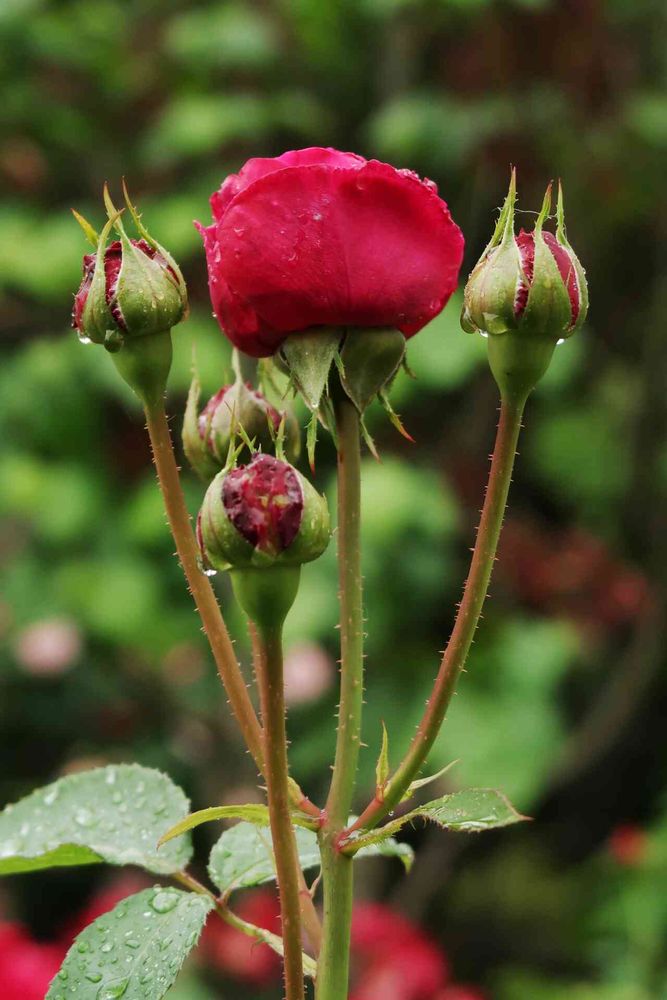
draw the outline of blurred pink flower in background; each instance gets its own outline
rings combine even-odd
[[[330,688],[333,683],[335,674],[335,666],[332,659],[323,648],[315,644],[301,643],[290,647],[286,653],[284,665],[285,699],[289,706],[298,706],[308,704],[322,697]]]
[[[82,639],[81,634],[75,623],[65,618],[52,618],[33,623],[20,632],[15,642],[14,651],[17,661],[26,673],[40,677],[57,677],[73,667],[79,658],[82,650]]]

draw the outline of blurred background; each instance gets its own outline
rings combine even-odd
[[[2,589],[0,604],[0,802],[10,802],[59,775],[106,762],[135,760],[164,769],[187,788],[195,806],[257,798],[255,771],[240,745],[174,557],[154,479],[140,411],[102,349],[81,346],[67,324],[85,247],[70,206],[100,224],[103,181],[117,194],[124,174],[152,232],[181,261],[189,283],[193,318],[175,333],[176,357],[169,404],[179,434],[194,344],[205,388],[212,394],[229,375],[229,351],[210,313],[203,250],[191,220],[209,221],[208,196],[245,158],[306,145],[333,145],[414,169],[436,180],[467,240],[466,274],[488,240],[514,162],[528,224],[551,177],[564,179],[569,236],[588,272],[592,307],[587,327],[564,346],[530,403],[495,580],[466,674],[430,763],[433,771],[457,759],[436,792],[474,783],[501,788],[535,822],[481,837],[451,836],[433,828],[406,831],[418,857],[410,877],[392,860],[360,864],[355,939],[354,1000],[649,1000],[667,996],[667,678],[665,670],[667,567],[667,385],[664,182],[667,127],[663,6],[658,0],[211,0],[2,0],[0,7],[1,132],[0,137],[0,485]],[[398,379],[393,398],[417,444],[399,438],[380,412],[370,419],[383,462],[366,461],[364,555],[368,620],[368,686],[358,807],[370,794],[384,719],[395,762],[413,732],[450,629],[483,496],[498,403],[482,340],[459,331],[460,296],[410,344],[409,362],[418,380]],[[0,977],[5,1000],[39,998],[78,927],[133,888],[140,876],[93,869],[7,878],[0,889]],[[300,599],[287,622],[292,771],[314,799],[324,796],[334,739],[337,605],[333,549],[306,570]],[[212,931],[171,994],[179,1000],[268,1000],[281,994],[273,957],[220,930]],[[249,919],[275,924],[275,899],[263,891],[242,902]],[[216,583],[246,667],[247,637],[223,578]],[[332,491],[333,451],[325,442],[318,453],[317,483]],[[197,837],[200,865],[217,831],[203,826]],[[196,512],[203,488],[186,473],[188,500]],[[17,967],[30,970],[11,993]]]

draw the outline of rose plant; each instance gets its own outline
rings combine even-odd
[[[462,600],[421,721],[398,766],[391,767],[389,734],[380,735],[374,795],[357,818],[352,813],[363,722],[364,624],[361,561],[360,456],[366,409],[376,397],[402,431],[387,394],[405,358],[406,342],[443,309],[457,284],[464,239],[433,184],[406,170],[331,149],[305,149],[271,159],[252,159],[211,197],[214,222],[202,231],[214,314],[235,348],[256,359],[261,389],[244,379],[236,357],[236,382],[224,385],[199,414],[196,377],[187,405],[184,450],[207,486],[195,532],[186,508],[163,401],[171,362],[171,328],[187,316],[186,283],[171,256],[148,233],[127,194],[121,211],[104,191],[108,220],[100,234],[78,216],[95,252],[85,257],[83,282],[75,298],[73,323],[82,340],[104,345],[116,367],[143,403],[160,486],[176,548],[230,705],[268,795],[266,804],[215,805],[191,814],[184,793],[159,772],[131,764],[105,767],[63,778],[0,813],[0,874],[95,862],[137,865],[171,883],[133,893],[79,934],[48,990],[48,1000],[104,1000],[163,997],[212,914],[251,940],[264,942],[282,957],[286,1000],[304,999],[306,978],[314,980],[316,1000],[346,1000],[350,986],[350,942],[370,955],[375,945],[353,921],[353,874],[356,860],[371,855],[396,856],[409,869],[413,851],[396,837],[406,823],[424,819],[454,831],[477,831],[513,824],[522,818],[498,790],[460,790],[422,804],[404,804],[432,779],[421,775],[464,666],[486,597],[506,504],[526,398],[547,369],[556,345],[582,325],[587,307],[585,275],[565,235],[562,191],[558,197],[555,235],[543,229],[552,210],[550,186],[532,234],[514,234],[515,173],[496,228],[466,287],[463,327],[487,337],[490,366],[501,393],[500,417],[483,511]],[[311,802],[289,771],[282,648],[282,627],[299,588],[301,565],[321,555],[331,536],[327,505],[305,475],[288,462],[298,453],[292,417],[273,396],[277,387],[300,394],[309,410],[308,451],[313,464],[318,423],[331,433],[338,454],[337,532],[341,658],[338,724],[331,782],[326,803]],[[440,957],[403,922],[392,922],[394,964],[372,968],[350,996],[453,996]],[[246,687],[209,575],[228,571],[252,638],[259,716]],[[273,881],[278,885],[280,924],[269,931],[233,903],[236,890]],[[208,886],[192,876],[189,831],[203,822],[237,820],[221,834],[209,857]],[[137,228],[137,238],[127,237],[125,211]]]

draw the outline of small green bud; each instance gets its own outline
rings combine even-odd
[[[241,431],[245,440],[253,442],[253,447],[264,452],[271,451],[284,420],[284,446],[287,457],[292,461],[297,458],[300,450],[300,434],[298,424],[292,410],[277,410],[263,394],[239,378],[233,384],[224,386],[213,396],[199,413],[200,386],[196,375],[190,387],[183,425],[182,437],[185,453],[192,467],[203,480],[209,481],[226,466],[230,448]]]
[[[510,187],[492,238],[471,274],[465,289],[461,325],[466,332],[479,332],[488,337],[489,359],[494,376],[504,396],[524,399],[543,375],[548,367],[556,344],[568,338],[582,326],[588,309],[588,295],[584,270],[567,240],[565,230],[562,191],[559,185],[556,235],[542,230],[551,209],[551,184],[548,188],[533,232],[514,234],[514,220],[516,196],[516,178],[513,170]]]

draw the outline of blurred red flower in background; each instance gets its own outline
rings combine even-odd
[[[625,563],[611,552],[602,540],[583,530],[571,528],[558,532],[551,528],[547,531],[527,521],[509,518],[505,526],[499,550],[498,572],[513,588],[522,600],[551,614],[568,616],[588,632],[631,623],[650,606],[650,590],[648,582],[640,571]]]
[[[484,995],[475,989],[450,982],[450,970],[446,957],[433,939],[422,929],[384,904],[366,903],[355,907],[352,930],[352,963],[350,1000],[484,1000]],[[202,939],[202,952],[206,960],[224,974],[255,986],[262,987],[280,979],[280,960],[268,946],[258,943],[220,921],[209,921]],[[236,909],[242,918],[275,933],[280,934],[280,920],[277,896],[271,890],[259,890],[245,897]]]
[[[68,948],[66,944],[38,941],[32,938],[28,930],[14,922],[0,922],[0,995],[3,1000],[43,1000],[51,981],[56,974],[64,958]]]
[[[613,829],[607,843],[608,852],[615,862],[624,867],[635,867],[641,864],[645,859],[648,845],[648,838],[646,832],[638,826],[631,824],[621,824]]]

